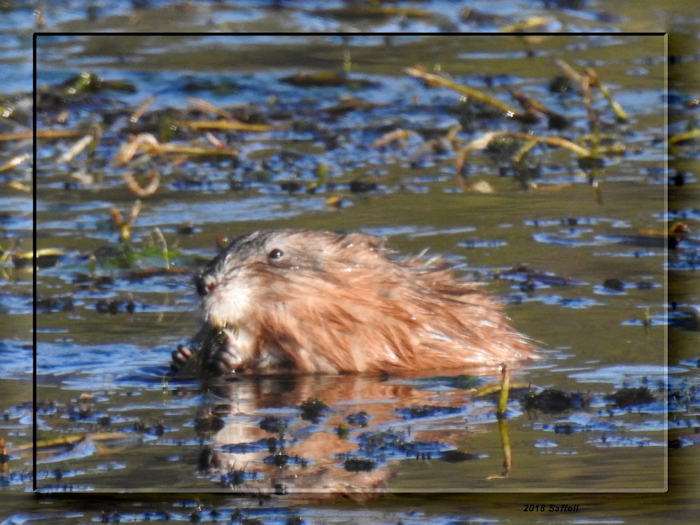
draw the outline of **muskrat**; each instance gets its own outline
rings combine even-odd
[[[220,373],[242,372],[255,373],[297,372],[306,373],[383,372],[413,372],[511,363],[536,357],[530,341],[511,326],[500,305],[477,283],[457,279],[448,265],[438,258],[413,257],[395,258],[385,246],[385,239],[358,233],[343,234],[320,231],[283,229],[254,232],[237,237],[195,277],[195,285],[200,296],[204,327],[198,338],[203,347],[210,346],[202,362]],[[181,345],[173,354],[174,369],[179,367],[194,354],[190,348]]]

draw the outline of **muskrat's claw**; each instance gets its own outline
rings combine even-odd
[[[179,345],[171,354],[172,361],[171,364],[171,369],[174,373],[180,371],[193,355],[193,351],[188,347],[183,345]]]

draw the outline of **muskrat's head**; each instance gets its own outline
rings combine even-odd
[[[250,233],[235,238],[222,253],[206,265],[202,272],[195,277],[195,285],[200,296],[204,321],[216,328],[236,328],[256,323],[265,310],[284,309],[286,304],[312,294],[332,292],[333,288],[348,285],[357,274],[375,274],[388,264],[382,239],[360,234],[344,234],[307,230],[269,230]]]

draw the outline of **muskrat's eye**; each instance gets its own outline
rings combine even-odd
[[[282,258],[284,254],[282,250],[278,249],[272,249],[268,254],[268,258],[271,260],[276,260]]]

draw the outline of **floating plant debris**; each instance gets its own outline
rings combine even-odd
[[[371,460],[360,458],[348,458],[343,463],[343,468],[349,472],[368,472],[372,470],[376,467],[376,463]]]
[[[445,77],[435,74],[427,72],[419,68],[406,68],[405,71],[408,75],[422,79],[428,85],[432,87],[438,85],[449,88],[469,97],[490,105],[502,112],[504,116],[513,117],[519,114],[515,109],[491,96],[478,90],[457,83]]]
[[[344,87],[351,90],[378,87],[379,83],[347,74],[330,71],[323,71],[314,73],[297,73],[291,76],[281,78],[280,81],[299,87]]]
[[[675,249],[686,238],[689,231],[688,224],[681,222],[675,222],[670,225],[667,232],[652,230],[639,230],[636,235],[609,236],[609,238],[622,244],[645,247],[657,247]]]
[[[646,404],[653,402],[656,399],[647,387],[637,387],[635,388],[623,388],[613,393],[606,396],[605,399],[613,402],[615,407],[620,408],[625,408],[630,406],[634,406]]]
[[[668,313],[668,322],[670,326],[672,326],[683,329],[696,331],[700,330],[700,308],[693,306],[682,306],[672,303],[671,308]]]
[[[371,418],[371,416],[368,412],[364,411],[360,411],[360,412],[349,414],[345,419],[348,423],[352,425],[356,425],[362,427],[366,427],[368,423]]]
[[[313,422],[319,421],[325,412],[329,411],[329,407],[321,401],[317,399],[312,398],[303,402],[300,406],[302,419],[309,420]]]
[[[509,279],[519,281],[524,281],[528,283],[536,283],[545,286],[560,286],[581,285],[585,283],[552,274],[539,271],[525,264],[521,264],[510,269],[494,272],[494,278],[503,279]]]
[[[439,459],[447,463],[458,463],[482,458],[483,456],[479,454],[468,453],[456,450],[448,450],[440,453]]]
[[[132,93],[136,92],[136,86],[131,82],[116,80],[106,80],[93,73],[84,72],[67,80],[62,84],[63,92],[67,95],[73,95],[85,93],[99,93],[103,91],[118,91],[128,93]]]
[[[459,407],[437,406],[431,406],[426,405],[422,406],[416,406],[405,408],[399,408],[395,411],[405,419],[412,419],[445,415],[456,414],[463,410]]]
[[[357,180],[352,180],[349,185],[349,188],[352,193],[365,193],[375,191],[377,190],[378,186],[376,183]]]
[[[580,393],[570,393],[556,389],[548,388],[538,393],[530,392],[520,400],[525,410],[539,410],[545,413],[556,413],[574,409],[577,410],[583,409],[587,402],[586,397]]]
[[[64,254],[60,249],[42,249],[36,252],[12,253],[12,260],[15,267],[19,269],[32,269],[32,264],[35,262],[38,269],[49,268],[57,265],[59,261]]]
[[[261,429],[273,434],[281,434],[286,429],[288,425],[287,421],[278,417],[271,416],[267,416],[260,421],[259,426]]]
[[[610,278],[603,281],[603,286],[608,289],[619,292],[623,292],[625,288],[624,283],[620,279],[616,278]]]

